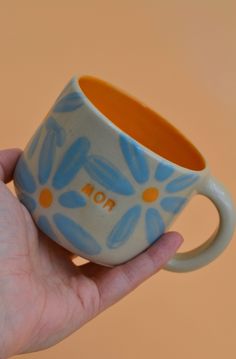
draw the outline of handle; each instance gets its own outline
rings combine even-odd
[[[209,198],[213,202],[217,209],[219,214],[220,220],[218,227],[208,240],[198,247],[190,251],[183,253],[177,253],[167,264],[164,268],[167,270],[175,272],[186,272],[195,270],[208,264],[221,254],[229,243],[232,238],[236,221],[236,215],[235,208],[230,195],[222,184],[217,181],[214,177],[208,176],[200,184],[199,188],[197,188],[197,193],[201,194]]]

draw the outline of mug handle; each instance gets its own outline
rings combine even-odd
[[[175,272],[186,272],[195,270],[208,264],[221,254],[229,243],[232,238],[236,221],[236,215],[235,208],[230,195],[226,189],[218,180],[208,175],[200,184],[197,189],[197,193],[208,197],[214,204],[218,211],[220,220],[218,227],[208,240],[207,240],[197,248],[184,253],[178,253],[165,265],[164,269]]]

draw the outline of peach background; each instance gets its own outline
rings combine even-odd
[[[26,143],[45,115],[59,93],[73,74],[93,74],[110,81],[134,95],[166,117],[184,132],[200,149],[207,158],[213,172],[229,189],[236,199],[235,177],[236,93],[236,25],[235,18],[236,8],[234,0],[202,0],[198,1],[178,0],[159,1],[151,0],[109,0],[43,0],[39,1],[25,0],[0,0],[0,40],[1,45],[0,66],[0,90],[1,94],[0,127],[1,148],[16,146],[23,148]],[[147,281],[131,294],[58,345],[46,351],[25,356],[25,358],[99,358],[110,359],[173,358],[190,359],[209,358],[234,358],[236,354],[236,294],[235,281],[236,243],[235,239],[222,256],[206,268],[189,274],[174,274],[163,271]],[[199,196],[194,199],[172,228],[184,234],[185,242],[182,248],[186,250],[199,243],[212,232],[217,222],[217,212],[209,201]]]

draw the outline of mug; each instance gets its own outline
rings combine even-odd
[[[209,197],[219,211],[220,223],[215,233],[200,246],[186,253],[178,253],[166,264],[165,269],[178,272],[191,271],[206,265],[214,259],[225,249],[232,237],[236,220],[235,209],[230,196],[225,188],[211,175],[205,159],[195,146],[177,129],[154,111],[133,97],[107,82],[92,76],[73,76],[56,100],[43,122],[27,145],[17,164],[14,174],[14,183],[17,196],[29,211],[40,230],[53,240],[73,253],[99,264],[107,266],[113,266],[126,262],[145,250],[165,232],[195,193]]]

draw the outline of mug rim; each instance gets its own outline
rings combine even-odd
[[[111,130],[116,132],[125,134],[128,138],[136,142],[147,154],[149,156],[155,160],[164,161],[173,166],[176,166],[179,170],[199,174],[201,175],[209,172],[209,167],[205,157],[193,143],[177,128],[164,117],[147,105],[142,101],[133,95],[113,84],[94,75],[90,75],[86,74],[82,75],[75,75],[71,78],[75,86],[79,92],[83,95],[83,99],[91,110],[97,114],[99,118],[103,121],[104,125],[109,126]],[[138,104],[150,110],[155,114],[160,117],[172,128],[186,140],[194,149],[202,159],[204,163],[204,168],[199,170],[195,169],[191,169],[187,167],[180,165],[173,161],[172,161],[152,150],[137,140],[117,125],[98,109],[89,98],[82,89],[78,81],[82,78],[90,78],[110,87],[115,90],[121,93],[127,97],[134,101]]]

